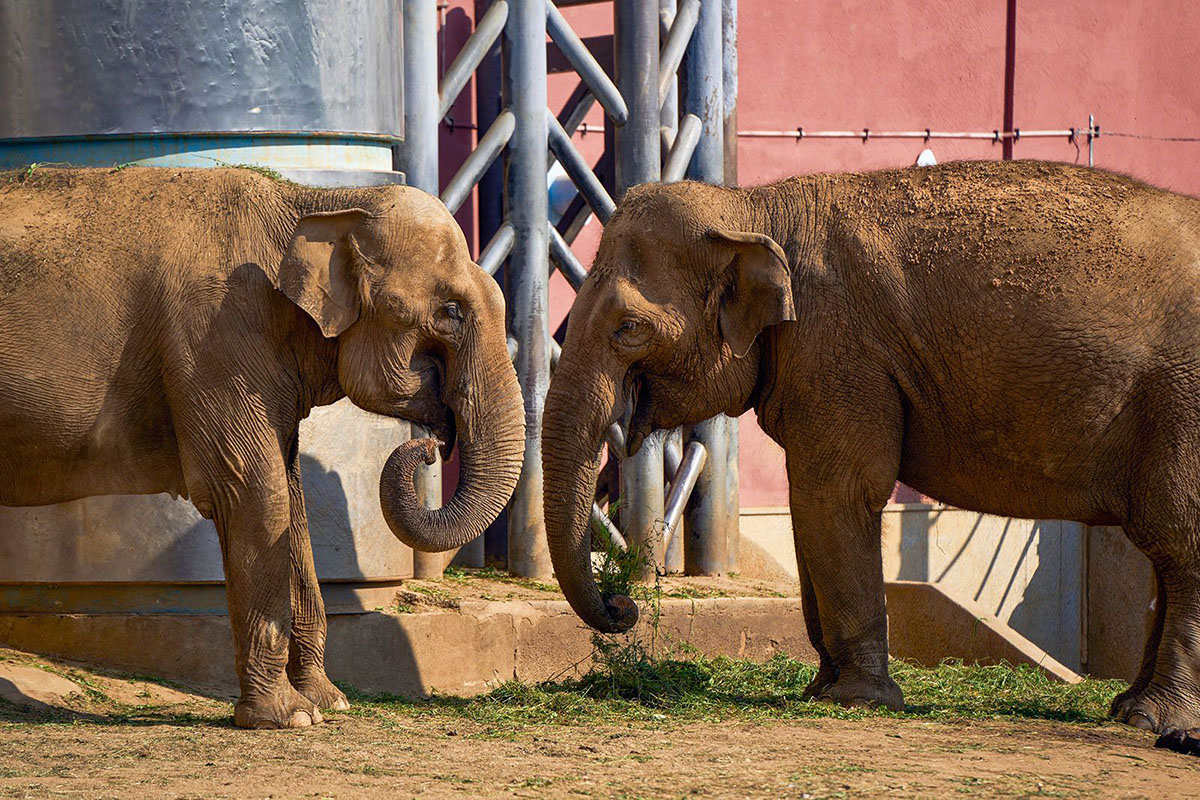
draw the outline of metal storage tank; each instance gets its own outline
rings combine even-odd
[[[185,3],[166,0],[0,0],[0,168],[20,167],[34,162],[88,166],[124,165],[210,167],[225,164],[267,166],[300,183],[322,186],[361,185],[403,181],[393,169],[392,149],[403,137],[401,0],[219,0]],[[0,509],[0,613],[222,612],[225,604],[216,530],[185,501],[157,495],[96,497],[54,506]],[[315,411],[301,428],[302,467],[316,564],[332,610],[363,603],[365,590],[412,574],[412,554],[388,530],[377,505],[379,469],[394,447],[409,437],[407,424],[369,414],[344,401]]]

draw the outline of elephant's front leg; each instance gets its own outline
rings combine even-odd
[[[811,644],[819,657],[819,669],[804,691],[804,697],[808,699],[820,697],[826,688],[832,685],[838,677],[837,670],[825,645],[820,622],[817,600],[804,556],[796,522],[793,519],[793,527],[802,605],[807,634]]]
[[[291,576],[289,501],[282,474],[275,491],[270,493],[271,481],[239,483],[214,489],[226,496],[217,501],[215,519],[222,546],[229,609],[241,695],[235,707],[235,724],[240,727],[261,728],[303,727],[322,721],[318,708],[293,688],[286,675],[292,619],[290,582]]]
[[[287,666],[287,675],[292,687],[321,709],[344,710],[350,707],[347,698],[327,677],[324,665],[324,656],[327,628],[325,611],[315,569],[302,488],[298,451],[293,445],[288,471],[288,489],[290,504],[289,540],[290,544],[292,630]]]
[[[881,706],[900,711],[904,706],[902,692],[888,674],[888,647],[880,536],[880,514],[868,508],[860,495],[841,489],[830,495],[799,498],[804,492],[793,488],[793,516],[817,605],[820,638],[836,676],[832,683],[820,688],[818,697],[850,706]]]

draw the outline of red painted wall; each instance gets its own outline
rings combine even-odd
[[[847,0],[837,3],[806,0],[741,0],[739,26],[739,129],[915,129],[991,131],[1003,127],[1005,102],[1006,0]],[[1012,99],[1015,126],[1024,130],[1086,128],[1090,112],[1103,132],[1095,144],[1096,166],[1125,172],[1171,189],[1200,195],[1200,142],[1174,142],[1136,137],[1200,137],[1200,84],[1194,73],[1200,58],[1200,4],[1184,0],[1017,0]],[[748,186],[802,173],[883,168],[912,164],[925,145],[919,140],[738,139],[740,183]],[[764,436],[750,413],[741,420],[741,505],[785,505],[788,496],[781,451]],[[1014,157],[1088,163],[1086,140],[1077,146],[1064,139],[1023,139],[1013,144]],[[582,37],[611,32],[611,3],[564,8],[564,14]],[[934,141],[931,146],[938,160],[1001,158],[1001,145],[976,141]],[[445,50],[451,59],[470,29],[471,0],[451,0],[447,14]],[[474,131],[443,132],[443,181],[449,178],[474,140]],[[552,282],[552,328],[566,315],[572,290],[556,275]],[[574,76],[552,76],[549,106],[557,112],[574,85]],[[589,264],[600,230],[593,221],[576,242],[575,252]],[[593,162],[603,148],[601,135],[576,136],[576,144]],[[473,120],[469,99],[455,107],[455,119]],[[474,231],[470,205],[459,217],[470,238]],[[594,109],[588,122],[600,124],[600,110]]]

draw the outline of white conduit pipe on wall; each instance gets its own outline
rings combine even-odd
[[[854,130],[807,130],[801,127],[788,130],[739,130],[738,136],[744,138],[784,138],[798,140],[810,138],[833,138],[870,140],[875,139],[920,139],[924,140],[941,139],[1000,141],[1007,139],[1019,140],[1023,138],[1073,138],[1083,136],[1099,138],[1102,133],[1098,125],[1052,130],[1024,130],[1002,131],[997,129],[989,131],[936,131],[931,129],[903,131],[873,130],[869,128]],[[578,129],[580,133],[603,133],[603,126],[584,123]]]

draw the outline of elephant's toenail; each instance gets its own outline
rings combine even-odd
[[[1154,721],[1146,714],[1139,711],[1135,711],[1130,714],[1126,720],[1127,724],[1140,729],[1149,731],[1153,731],[1156,727]]]
[[[314,724],[314,719],[309,713],[302,711],[297,711],[292,714],[289,720],[288,727],[293,728],[307,727]]]

